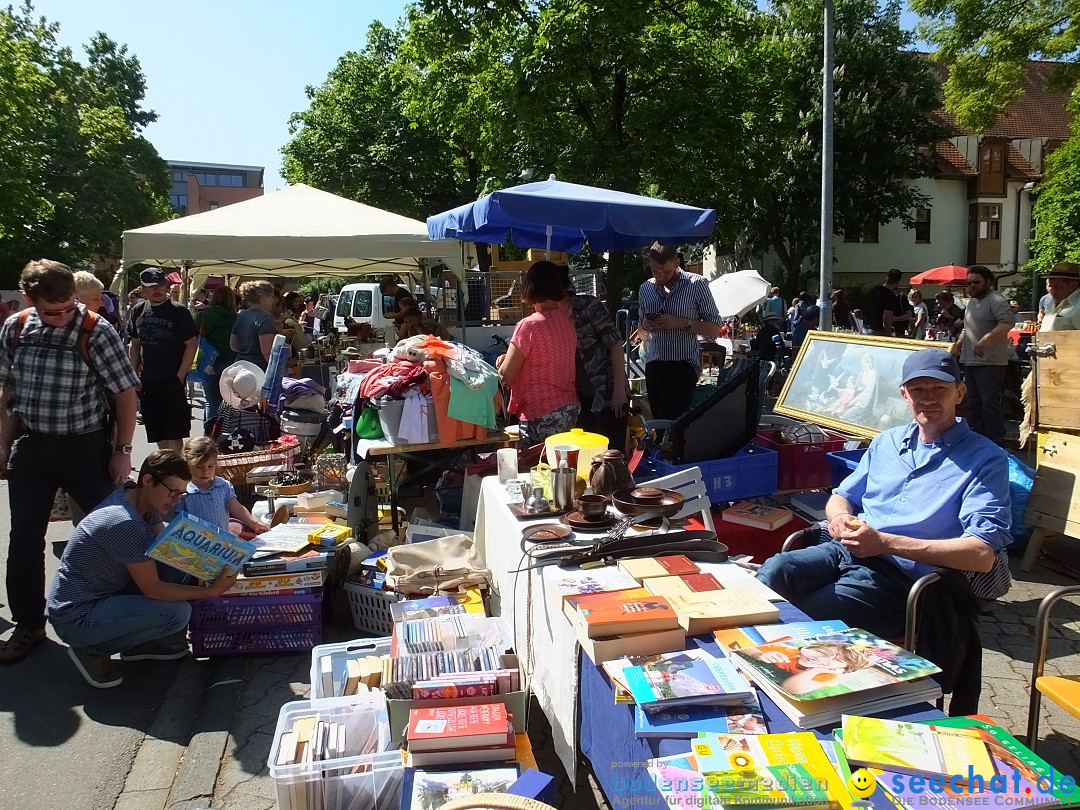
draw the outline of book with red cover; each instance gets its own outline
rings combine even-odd
[[[619,561],[619,566],[624,572],[639,581],[647,577],[691,575],[700,573],[699,567],[684,555],[671,555],[652,558],[629,559]]]
[[[619,598],[626,597],[645,597],[651,595],[650,591],[643,587],[614,591],[584,594],[566,597],[564,601],[564,614],[573,623],[577,623],[581,610],[592,610],[612,604]]]
[[[513,732],[505,705],[501,703],[486,703],[482,704],[410,709],[407,733],[409,751],[427,751],[505,745]]]
[[[610,595],[610,599],[579,609],[580,624],[590,639],[616,635],[643,633],[673,629],[679,626],[678,616],[666,598],[653,595],[626,596],[618,592]]]

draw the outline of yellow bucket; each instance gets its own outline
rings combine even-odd
[[[579,448],[577,468],[578,476],[588,480],[591,470],[592,459],[607,450],[609,446],[608,439],[603,435],[587,432],[579,428],[574,428],[569,431],[551,436],[545,440],[545,451],[548,464],[553,467],[558,465],[553,448],[559,446],[574,446]]]

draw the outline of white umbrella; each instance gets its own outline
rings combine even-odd
[[[771,284],[754,270],[747,270],[723,274],[708,283],[721,317],[742,317],[766,299]]]

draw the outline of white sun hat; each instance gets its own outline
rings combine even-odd
[[[221,372],[219,387],[223,402],[235,408],[242,409],[252,407],[258,404],[262,387],[265,379],[265,372],[253,363],[246,361],[237,361]]]

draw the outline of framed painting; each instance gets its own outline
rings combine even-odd
[[[911,421],[911,413],[899,390],[902,366],[908,354],[931,345],[924,341],[828,332],[812,331],[807,334],[774,408],[776,413],[816,424],[858,437],[873,438],[881,431]]]

